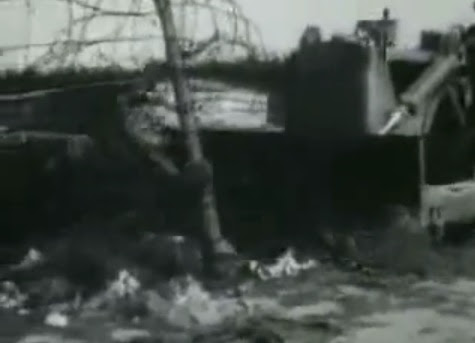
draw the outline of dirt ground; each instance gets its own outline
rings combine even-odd
[[[364,248],[373,261],[379,261],[368,268],[344,267],[310,255],[304,256],[291,250],[272,261],[246,261],[246,274],[232,282],[218,285],[200,282],[198,277],[183,274],[170,279],[156,277],[153,271],[167,263],[157,263],[146,272],[143,264],[123,258],[111,258],[114,250],[109,245],[119,244],[117,239],[109,239],[107,252],[96,253],[108,244],[97,239],[82,240],[80,251],[87,245],[91,254],[111,264],[103,274],[94,269],[90,261],[77,279],[102,275],[104,284],[82,297],[77,296],[81,288],[64,269],[74,267],[76,262],[52,264],[63,266],[63,270],[40,267],[48,258],[65,259],[61,249],[54,249],[54,245],[65,245],[64,241],[41,246],[43,250],[31,248],[22,264],[16,264],[16,268],[27,270],[13,274],[10,282],[3,281],[0,290],[0,342],[24,343],[155,342],[333,342],[365,343],[378,342],[475,342],[475,275],[472,262],[475,257],[475,245],[470,243],[457,247],[432,248],[424,237],[416,233],[391,230],[374,245],[367,244]],[[162,254],[146,257],[155,261],[170,258]],[[79,264],[86,264],[86,255],[81,255]],[[130,250],[121,254],[130,257]]]

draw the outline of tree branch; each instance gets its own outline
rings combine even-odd
[[[136,11],[118,11],[105,8],[100,6],[92,5],[85,1],[81,0],[59,0],[62,1],[67,1],[84,9],[89,10],[100,13],[101,15],[108,16],[117,16],[136,17],[140,17],[152,15],[155,12],[151,11],[146,12]]]

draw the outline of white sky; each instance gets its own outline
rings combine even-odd
[[[237,0],[244,12],[260,29],[265,46],[270,52],[283,53],[294,47],[305,26],[309,24],[318,24],[326,35],[336,31],[347,32],[352,30],[357,19],[378,18],[384,6],[389,6],[392,16],[400,19],[400,42],[406,45],[416,43],[420,29],[431,28],[443,28],[453,23],[461,23],[475,22],[475,13],[472,8],[472,0]],[[67,14],[60,0],[31,0],[34,7],[29,21],[24,0],[13,0],[9,3],[0,2],[0,46],[20,44],[49,42],[54,39],[54,33],[66,25]],[[110,44],[102,52],[119,60],[133,55],[142,56],[160,53],[150,47],[150,43],[132,48],[124,43],[112,49]],[[0,57],[0,68],[17,66],[25,61],[26,56],[31,59],[34,53],[30,51],[28,55],[24,52],[7,53]],[[89,30],[88,38],[99,32],[107,32],[118,26],[117,19],[96,22]],[[131,33],[152,34],[160,31],[149,24],[145,24],[138,28],[127,28]],[[209,20],[201,18],[193,32],[206,36],[209,29]],[[119,3],[125,3],[129,0],[104,0],[112,5],[111,8],[117,8]]]

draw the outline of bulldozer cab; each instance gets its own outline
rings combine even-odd
[[[295,51],[287,63],[287,77],[281,90],[282,94],[285,119],[280,121],[284,124],[286,133],[291,136],[326,139],[332,137],[339,140],[359,138],[376,134],[384,123],[384,115],[396,105],[396,95],[385,58],[387,47],[396,41],[397,20],[391,20],[387,17],[380,20],[362,20],[357,23],[354,36],[335,36],[326,41],[307,39],[308,31],[304,32],[299,49]]]

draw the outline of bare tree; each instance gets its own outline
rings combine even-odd
[[[185,81],[183,71],[183,66],[182,51],[179,46],[177,36],[171,5],[169,0],[154,0],[157,13],[160,19],[165,41],[166,57],[168,63],[171,70],[172,79],[176,100],[177,110],[185,140],[186,147],[191,160],[201,160],[204,158],[202,149],[197,130],[197,122],[192,112],[192,99],[190,91]],[[216,205],[212,181],[207,184],[202,197],[202,207],[203,251],[210,260],[212,263],[217,254],[235,254],[233,247],[222,237]]]
[[[193,112],[192,94],[187,84],[183,71],[184,59],[188,61],[203,53],[216,51],[224,45],[237,46],[245,49],[249,57],[258,58],[259,50],[251,40],[252,24],[243,14],[235,0],[182,0],[177,3],[170,0],[152,0],[153,10],[142,8],[147,4],[140,0],[128,0],[130,6],[123,10],[105,7],[104,0],[56,0],[66,4],[68,11],[68,25],[58,33],[56,41],[45,44],[29,44],[27,48],[47,48],[44,52],[34,59],[32,65],[36,67],[60,67],[72,62],[82,52],[91,47],[122,42],[152,41],[159,38],[164,44],[167,65],[169,69],[175,95],[176,108],[187,151],[191,162],[202,162],[206,163],[198,133],[197,122]],[[213,187],[212,177],[205,186],[203,191],[200,210],[203,248],[208,265],[214,265],[217,255],[235,255],[235,249],[222,236]],[[201,41],[185,36],[183,27],[181,34],[177,27],[172,5],[179,10],[178,14],[184,16],[183,8],[196,8],[207,9],[211,15],[210,19],[214,27],[214,34],[209,38]],[[120,35],[124,20],[145,20],[158,17],[162,35],[155,34],[131,37]],[[87,37],[89,25],[95,20],[110,17],[118,19],[118,27],[110,35],[92,38]],[[217,19],[219,15],[224,16],[231,25],[231,32],[223,32]],[[144,68],[146,83],[155,82],[153,73]],[[4,51],[14,51],[26,48],[26,46],[19,45],[4,47]],[[181,18],[182,27],[190,18]],[[79,8],[81,13],[78,17],[74,11]],[[239,26],[244,28],[239,34]]]
[[[24,51],[28,54],[29,67],[49,69],[78,64],[87,55],[87,64],[91,63],[91,54],[100,63],[109,65],[117,62],[114,55],[103,50],[107,46],[108,50],[127,44],[131,60],[135,65],[145,62],[138,60],[137,55],[145,55],[143,50],[139,52],[136,48],[146,47],[156,51],[147,57],[155,57],[155,53],[162,48],[164,40],[159,28],[160,24],[154,6],[154,1],[146,0],[56,0],[58,6],[63,6],[66,20],[63,27],[59,26],[52,40],[47,42],[29,42],[1,47],[4,53]],[[209,58],[215,58],[223,50],[239,51],[254,56],[266,56],[259,31],[245,15],[235,0],[172,0],[171,4],[176,20],[178,45],[185,51],[194,50]],[[204,17],[211,33],[212,44],[207,44],[200,49],[196,32],[202,31],[200,27]],[[34,21],[36,12],[40,11],[40,5],[29,0],[24,0],[28,21]],[[21,4],[21,0],[2,0],[6,2]],[[28,33],[28,39],[34,36]],[[61,22],[62,18],[58,18],[57,22]]]

